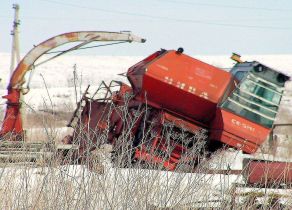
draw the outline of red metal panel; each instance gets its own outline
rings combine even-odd
[[[193,58],[187,55],[183,54],[179,54],[174,51],[168,51],[168,53],[153,62],[147,67],[147,71],[146,75],[167,83],[180,89],[182,89],[187,92],[193,92],[194,95],[197,95],[207,99],[213,103],[217,103],[225,92],[225,90],[231,78],[231,74],[225,71]],[[189,88],[192,87],[193,91]],[[172,78],[172,82],[170,81]]]
[[[166,83],[151,77],[144,76],[143,85],[144,93],[141,97],[145,95],[146,100],[153,106],[159,108],[166,109],[181,116],[186,116],[206,124],[214,117],[215,112],[216,108],[216,104],[211,102],[207,101],[203,98],[185,91],[174,86],[169,85]]]
[[[243,138],[237,136],[233,134],[227,132],[223,130],[212,130],[211,132],[210,139],[215,140],[217,140],[223,142],[223,143],[232,147],[234,147],[243,151],[247,153],[252,153],[256,152],[259,146],[253,142],[251,142]]]
[[[183,54],[177,54],[176,51],[168,51],[167,53],[145,66],[146,70],[143,80],[143,85],[140,97],[144,98],[146,95],[146,99],[151,102],[162,108],[170,110],[181,115],[190,117],[198,121],[208,124],[214,116],[216,110],[216,106],[221,100],[226,91],[234,79],[231,74],[220,69],[195,59]]]
[[[145,73],[146,67],[149,63],[156,59],[166,51],[158,51],[154,53],[136,64],[129,68],[128,73],[127,71],[127,76],[132,88],[133,88],[133,92],[136,94],[140,92],[142,87],[143,79]]]
[[[19,140],[23,138],[24,132],[23,133],[22,119],[20,109],[21,103],[19,102],[20,96],[20,90],[16,89],[9,89],[8,91],[8,95],[1,97],[7,99],[7,108],[0,132],[0,138],[8,138],[5,140]]]
[[[292,182],[292,163],[286,162],[282,162],[262,161],[250,160],[246,159],[245,161],[244,159],[244,176],[249,184],[256,184],[260,185],[277,186],[284,183],[287,184],[291,184]]]
[[[230,112],[228,112],[220,108],[217,109],[216,117],[212,123],[212,126],[210,138],[216,140],[222,141],[222,142],[242,150],[248,153],[254,153],[257,149],[267,138],[271,130],[258,124],[252,122],[244,118]]]
[[[164,122],[170,122],[174,124],[176,126],[180,128],[181,127],[185,129],[190,132],[195,134],[197,132],[201,129],[203,128],[201,127],[189,122],[176,117],[168,113],[163,113]]]

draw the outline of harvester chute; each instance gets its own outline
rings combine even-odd
[[[23,129],[20,110],[21,103],[20,101],[20,97],[24,90],[22,86],[25,82],[24,77],[26,73],[34,68],[36,62],[41,56],[58,47],[65,44],[75,42],[82,42],[77,45],[67,50],[62,52],[52,58],[54,58],[64,54],[73,50],[76,50],[90,43],[98,41],[107,42],[116,42],[120,41],[129,42],[145,42],[146,40],[130,33],[131,32],[117,32],[95,31],[79,31],[62,34],[55,36],[45,41],[34,47],[31,51],[27,53],[17,66],[12,75],[9,84],[7,88],[8,92],[7,96],[3,96],[3,98],[7,99],[7,107],[5,115],[0,133],[0,138],[7,138],[8,140],[12,140],[23,139]]]

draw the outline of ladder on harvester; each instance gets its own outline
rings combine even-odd
[[[77,106],[72,116],[67,125],[67,127],[74,127],[74,126],[80,119],[81,113],[85,105],[83,102],[85,101],[87,97],[85,96],[89,93],[88,92],[90,85],[88,85],[82,96],[80,100],[77,104]]]

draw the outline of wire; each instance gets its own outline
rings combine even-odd
[[[157,0],[160,1],[164,1],[168,3],[176,3],[180,4],[195,5],[199,6],[214,7],[224,8],[237,9],[257,10],[270,11],[271,11],[284,12],[282,11],[291,12],[292,10],[292,9],[281,9],[271,8],[259,7],[255,7],[241,6],[233,5],[215,4],[204,3],[190,2],[186,1],[168,0]]]
[[[102,9],[94,7],[88,7],[80,5],[55,1],[56,0],[40,0],[43,1],[48,2],[65,6],[74,7],[81,9],[95,10],[107,13],[117,14],[135,16],[144,17],[154,19],[158,19],[172,21],[179,22],[192,23],[208,25],[223,26],[228,27],[239,28],[243,28],[264,29],[268,29],[287,30],[291,30],[292,28],[292,27],[280,27],[272,26],[252,25],[239,24],[225,23],[215,22],[198,20],[188,19],[179,19],[167,17],[150,15],[136,13],[113,10]]]
[[[70,50],[73,51],[87,49],[100,47],[113,45],[125,43],[129,42],[127,41],[120,41],[120,42],[105,44],[92,46],[77,48],[79,49]],[[67,51],[68,50],[64,50],[62,51],[55,51],[44,53],[47,54],[62,53]]]
[[[135,13],[131,12],[127,12],[115,10],[110,10],[104,9],[93,7],[89,7],[76,4],[60,2],[53,0],[40,0],[47,2],[71,7],[91,10],[105,12],[107,13],[120,14],[124,15],[139,16],[153,18],[157,18],[154,16],[143,14]]]
[[[253,7],[243,6],[231,5],[219,4],[201,3],[184,1],[172,0],[156,0],[159,1],[163,1],[167,2],[172,3],[184,4],[201,6],[212,7],[224,8],[239,9],[255,10],[272,11],[277,11],[281,12],[285,11],[290,12],[292,11],[292,9],[283,9],[259,7]],[[60,2],[55,0],[40,0],[43,1],[58,4],[74,7],[79,8],[84,8],[92,10],[109,11],[109,10],[102,9],[90,7],[83,6],[75,4],[69,3]],[[127,13],[129,12],[114,11],[117,12],[123,13]]]
[[[50,17],[32,16],[22,16],[23,19],[31,19],[35,21],[40,21],[45,20],[52,21],[50,20],[67,21],[71,21],[72,23],[72,20],[77,21],[97,21],[113,20],[110,18],[79,18],[75,16],[73,17]],[[261,18],[257,19],[253,18],[241,18],[239,19],[237,18],[233,20],[240,21],[252,21],[269,22],[282,21],[280,22],[287,21],[291,22],[292,21],[289,16],[285,18]],[[222,21],[231,20],[229,19],[220,19],[216,18],[216,20],[209,19],[201,20],[204,21]],[[8,16],[0,16],[0,20],[2,18],[9,19],[12,17]],[[133,19],[127,19],[128,21]]]
[[[73,20],[76,21],[95,21],[93,22],[100,21],[108,21],[108,20],[112,21],[112,18],[90,18],[90,19],[74,17],[50,17],[32,16],[24,16],[21,18],[26,19],[28,19],[36,21],[41,21],[45,20],[50,21],[54,20],[72,22]],[[248,18],[232,19],[235,21],[242,21],[246,22],[249,21],[268,22],[277,22],[282,21],[280,22],[286,21],[291,22],[292,20],[290,17],[286,17],[288,18],[270,18],[272,19],[264,18],[258,19],[252,18]],[[207,21],[205,22],[212,21],[210,22],[219,21],[227,21],[231,19],[220,19],[216,18],[216,20],[212,19],[204,19],[199,21]],[[158,19],[160,19],[160,20],[164,21],[166,20],[162,17]],[[125,20],[130,21],[134,19],[122,19]],[[7,19],[9,18],[10,20],[10,17],[6,17]],[[1,16],[0,18],[1,20]]]
[[[106,44],[93,46],[85,47],[81,47],[91,42],[93,41],[87,41],[89,42],[84,42],[73,47],[69,49],[61,51],[56,51],[44,53],[45,54],[47,54],[60,53],[47,59],[41,62],[34,65],[33,64],[33,68],[35,68],[54,59],[64,54],[69,52],[74,51],[81,49],[85,49],[101,47],[111,45],[125,43],[130,41],[121,41],[119,42]],[[29,89],[29,84],[27,86]],[[31,79],[30,77],[29,82]]]

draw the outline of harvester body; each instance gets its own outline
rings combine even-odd
[[[268,138],[282,97],[284,84],[288,77],[257,62],[248,62],[236,64],[232,71],[228,72],[188,56],[179,51],[169,50],[161,50],[153,54],[128,69],[127,76],[131,86],[121,83],[118,91],[113,92],[111,100],[88,100],[84,110],[89,110],[91,103],[104,108],[109,117],[103,118],[83,111],[80,122],[85,131],[93,134],[107,132],[107,143],[119,146],[124,130],[129,130],[128,140],[131,147],[131,156],[134,161],[141,160],[151,164],[161,163],[167,170],[174,170],[179,163],[199,162],[200,150],[193,156],[189,155],[199,141],[196,135],[201,132],[205,139],[204,151],[209,150],[209,154],[226,145],[241,150],[246,153],[254,153]],[[123,114],[120,108],[109,109],[108,106],[124,106],[128,114]],[[165,131],[170,124],[173,125],[169,136]],[[177,137],[182,131],[186,134],[184,140]],[[88,145],[88,140],[81,139],[83,145]],[[240,76],[231,74],[233,72],[240,72]],[[243,71],[234,71],[234,68],[240,69],[242,67]],[[152,135],[145,137],[149,130]],[[108,86],[109,91],[112,86]]]
[[[133,163],[140,161],[153,166],[159,165],[168,170],[176,170],[181,163],[189,169],[194,170],[201,160],[210,156],[214,151],[227,147],[233,147],[249,154],[255,153],[262,144],[269,138],[284,90],[284,84],[289,78],[284,74],[267,67],[257,62],[243,62],[235,55],[237,64],[228,72],[183,54],[183,49],[176,50],[162,50],[158,51],[131,67],[126,74],[130,84],[126,84],[118,81],[113,81],[108,85],[103,83],[96,92],[99,98],[87,97],[85,92],[73,116],[68,125],[74,128],[74,133],[64,138],[63,142],[67,144],[78,144],[78,151],[73,153],[73,158],[81,161],[102,144],[106,143],[112,144],[116,155],[120,156],[127,153],[130,158],[125,161]],[[106,41],[145,42],[145,40],[129,33],[101,32],[92,32],[75,32],[63,34],[54,37],[40,44],[31,50],[18,65],[11,77],[6,98],[7,102],[7,108],[0,133],[0,140],[25,140],[20,111],[21,104],[20,97],[26,92],[23,88],[25,74],[35,67],[35,62],[38,58],[52,49],[68,42],[83,41],[67,51],[72,51],[94,41]],[[263,162],[257,164],[253,161],[246,164],[247,174],[253,175],[246,179],[251,183],[264,183],[278,179],[291,181],[291,171],[284,162],[276,163],[279,170],[271,170],[276,164]],[[65,53],[61,52],[56,57]],[[102,97],[100,91],[104,93]]]

